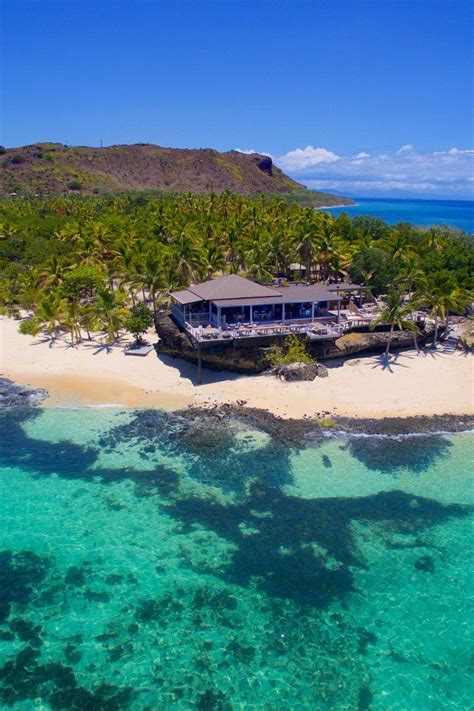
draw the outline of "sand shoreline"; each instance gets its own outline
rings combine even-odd
[[[23,386],[46,389],[51,394],[42,405],[71,407],[116,405],[130,407],[156,407],[170,410],[181,409],[189,405],[205,406],[244,402],[248,407],[259,408],[285,418],[313,417],[323,413],[332,416],[371,418],[474,414],[473,384],[474,380],[473,357],[462,353],[426,352],[419,356],[413,351],[405,351],[387,364],[379,357],[369,356],[329,364],[329,378],[301,383],[283,383],[272,377],[250,376],[204,371],[204,384],[195,385],[196,369],[192,364],[151,353],[145,358],[123,355],[125,340],[108,351],[97,341],[73,347],[63,338],[52,345],[39,337],[24,336],[18,333],[18,322],[0,316],[0,371],[3,376]],[[149,332],[150,343],[156,341],[156,334]]]

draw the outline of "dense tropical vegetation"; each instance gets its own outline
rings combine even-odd
[[[252,198],[225,193],[220,195],[126,193],[118,196],[69,196],[32,199],[13,197],[0,201],[0,307],[11,315],[23,309],[31,312],[31,318],[21,324],[22,332],[34,333],[44,329],[53,339],[62,328],[68,330],[74,343],[100,328],[111,343],[126,324],[134,334],[139,334],[140,311],[131,312],[132,307],[145,301],[153,311],[167,306],[169,293],[196,280],[204,280],[227,272],[243,274],[264,281],[279,276],[292,279],[291,264],[300,263],[313,281],[348,279],[368,285],[374,295],[393,293],[390,321],[395,329],[405,321],[405,307],[427,307],[438,325],[453,311],[464,310],[474,287],[474,248],[471,236],[447,227],[423,229],[405,223],[390,227],[378,218],[337,216],[270,197]]]

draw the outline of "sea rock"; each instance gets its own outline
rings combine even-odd
[[[433,560],[429,555],[424,555],[415,561],[414,565],[415,569],[425,572],[431,573],[435,573],[435,565]]]
[[[22,387],[5,378],[0,378],[0,409],[16,406],[35,406],[48,396],[47,390],[41,389],[31,389]]]

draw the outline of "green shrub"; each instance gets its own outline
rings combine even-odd
[[[153,325],[153,317],[151,311],[144,303],[141,302],[132,307],[130,316],[126,321],[124,325],[125,329],[134,336],[137,341],[141,340],[141,336]]]
[[[20,334],[25,335],[33,335],[33,336],[37,334],[40,327],[37,319],[33,317],[25,320],[20,323],[18,330]]]
[[[101,275],[97,270],[92,267],[85,266],[81,266],[66,274],[63,281],[61,288],[62,295],[69,299],[74,301],[93,297],[97,290],[102,284],[103,280]]]
[[[297,336],[293,334],[286,337],[284,342],[283,347],[277,345],[272,347],[268,358],[269,362],[272,366],[278,366],[297,362],[302,363],[309,363],[313,360],[307,351],[305,345]]]
[[[69,190],[79,191],[82,190],[82,184],[78,181],[71,181],[67,183],[67,186]]]

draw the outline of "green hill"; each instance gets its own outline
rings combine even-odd
[[[312,206],[351,203],[349,199],[310,191],[286,175],[272,163],[271,158],[258,154],[245,154],[235,151],[221,153],[212,149],[183,149],[165,148],[149,144],[119,145],[104,148],[84,147],[70,147],[57,143],[40,143],[31,145],[3,150],[0,159],[0,190],[1,194],[20,193],[49,194],[66,192],[111,193],[133,190],[171,191],[204,193],[229,191],[241,194],[280,194],[290,199]]]

